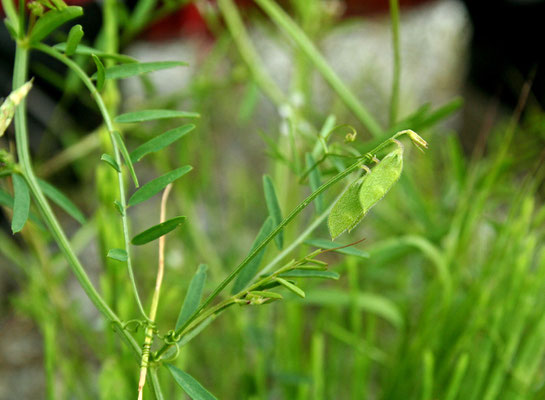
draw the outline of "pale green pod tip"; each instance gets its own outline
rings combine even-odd
[[[15,110],[17,106],[27,95],[32,87],[32,80],[30,80],[17,89],[11,92],[10,94],[2,104],[0,107],[0,138],[4,134],[11,122],[15,113]]]

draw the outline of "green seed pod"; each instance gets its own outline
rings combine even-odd
[[[403,167],[403,149],[401,146],[385,156],[379,164],[373,168],[371,172],[359,188],[359,199],[364,215],[379,201],[381,200],[397,181],[401,174]]]
[[[333,240],[347,230],[350,231],[360,222],[364,215],[362,207],[359,200],[359,193],[360,187],[367,177],[367,174],[363,177],[353,182],[335,204],[328,218],[328,225],[331,236]]]
[[[376,203],[381,200],[399,178],[402,171],[403,163],[403,150],[401,146],[399,148],[385,156],[382,161],[363,177],[354,182],[350,186],[336,203],[331,212],[328,219],[329,230],[333,240],[346,231],[350,232],[363,218]]]

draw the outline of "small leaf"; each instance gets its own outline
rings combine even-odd
[[[169,184],[173,182],[192,170],[192,167],[188,165],[169,172],[149,182],[144,185],[133,194],[129,200],[128,205],[133,206],[147,200],[155,195],[165,188]]]
[[[44,180],[38,179],[39,186],[47,197],[51,199],[51,200],[82,225],[86,222],[85,216],[83,214],[72,201],[68,198],[60,191],[52,185],[45,181]]]
[[[181,66],[187,66],[188,64],[184,62],[166,61],[161,62],[133,63],[112,66],[107,68],[105,71],[105,79],[121,79],[144,74],[160,70]]]
[[[342,246],[342,244],[332,242],[328,240],[324,239],[309,239],[304,242],[305,244],[319,248],[324,249],[331,249],[336,248]],[[369,258],[369,253],[365,251],[360,250],[353,246],[347,247],[341,249],[333,250],[338,253],[348,255],[354,256],[362,258]]]
[[[305,298],[305,294],[304,291],[292,283],[282,278],[278,277],[274,279],[281,284],[283,286],[300,297]]]
[[[283,297],[281,294],[273,292],[263,291],[251,291],[247,294],[251,295],[258,296],[265,298],[278,299],[283,299]]]
[[[107,257],[116,260],[123,262],[126,262],[128,259],[128,255],[126,251],[122,249],[110,249],[108,252]]]
[[[0,189],[0,205],[8,208],[13,209],[14,201],[13,197],[7,192],[1,188]],[[29,219],[39,228],[44,231],[46,231],[46,228],[40,219],[36,214],[31,211],[29,213]]]
[[[310,187],[312,192],[315,192],[321,185],[321,175],[315,160],[311,153],[306,153],[306,168],[313,168],[309,174],[309,181]],[[318,215],[324,211],[323,195],[321,194],[314,199],[315,210]]]
[[[359,198],[361,206],[365,215],[376,203],[381,200],[397,181],[401,174],[403,166],[403,147],[399,147],[387,155],[371,171],[360,187],[359,192]]]
[[[341,277],[338,273],[331,271],[322,271],[302,269],[296,269],[291,271],[280,274],[279,276],[289,278],[313,278],[332,279],[337,280]]]
[[[77,24],[72,27],[69,32],[66,44],[65,54],[68,56],[74,55],[79,44],[84,34],[83,30],[81,25]]]
[[[262,260],[265,252],[265,247],[240,271],[233,286],[231,293],[234,294],[239,292],[253,279]],[[269,216],[265,221],[251,247],[250,253],[261,244],[266,237],[274,230],[274,223],[272,217]]]
[[[182,111],[172,110],[145,110],[126,113],[118,116],[113,120],[117,123],[132,123],[149,121],[162,119],[181,118],[199,118],[200,114],[193,112]]]
[[[80,43],[75,50],[74,54],[79,55],[85,55],[90,56],[94,54],[99,57],[105,59],[112,59],[116,61],[128,63],[133,63],[138,61],[133,58],[125,55],[120,54],[110,53],[103,52],[97,49],[84,45]],[[56,48],[55,49],[66,53],[68,45],[65,41],[64,43],[59,43],[52,47]]]
[[[279,225],[282,221],[282,215],[278,200],[276,194],[275,188],[272,180],[269,175],[263,175],[263,183],[266,202],[269,214],[273,219],[275,227]],[[283,232],[282,229],[274,239],[278,249],[282,249],[283,245]]]
[[[115,143],[116,143],[123,157],[131,175],[132,179],[134,183],[137,188],[139,187],[138,179],[135,172],[134,167],[130,158],[128,151],[122,138],[118,131],[113,131],[112,135],[113,135]]]
[[[156,152],[168,146],[184,136],[188,133],[195,129],[195,125],[191,124],[188,124],[168,131],[151,139],[140,146],[133,151],[130,155],[132,162],[134,163],[139,161],[146,155],[153,152]]]
[[[36,43],[41,41],[45,38],[57,28],[67,22],[82,15],[83,15],[83,9],[78,6],[70,6],[60,10],[51,10],[38,19],[31,31],[30,36],[30,43]]]
[[[125,212],[123,207],[119,200],[115,200],[114,203],[114,205],[116,209],[123,218],[125,216]]]
[[[207,265],[201,264],[198,268],[190,283],[182,306],[178,317],[175,329],[179,330],[198,307],[201,301],[202,295],[207,274]]]
[[[15,37],[19,36],[18,35],[18,30],[19,22],[18,13],[14,5],[14,4],[13,0],[2,0],[2,5],[4,12],[7,17],[6,22],[10,22],[9,23],[14,31]]]
[[[12,176],[14,195],[13,208],[13,215],[11,227],[13,233],[16,233],[22,230],[29,216],[30,202],[30,196],[28,187],[24,178],[18,174],[13,173]]]
[[[108,164],[119,173],[121,172],[121,170],[117,162],[108,154],[102,154],[101,159],[101,160],[106,162]]]
[[[164,222],[156,225],[142,232],[134,237],[130,242],[134,245],[142,245],[150,242],[170,232],[176,228],[184,222],[186,218],[185,216],[178,216],[180,217],[175,217]]]
[[[328,218],[328,225],[331,237],[334,239],[347,230],[349,231],[355,227],[360,222],[364,216],[363,210],[359,200],[359,190],[361,185],[362,179],[365,180],[367,175],[352,183],[335,204]]]
[[[97,69],[97,71],[95,75],[96,79],[96,87],[99,92],[103,89],[105,80],[105,70],[103,65],[99,58],[94,54],[91,55],[96,65]]]
[[[10,124],[13,118],[17,106],[27,95],[32,87],[32,79],[24,84],[20,87],[11,92],[9,96],[5,100],[0,107],[0,137],[2,137],[4,133]]]
[[[217,400],[217,398],[208,391],[196,380],[191,376],[183,371],[174,366],[170,364],[165,364],[174,378],[177,383],[192,400]]]

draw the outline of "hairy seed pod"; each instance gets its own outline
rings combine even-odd
[[[12,92],[10,94],[3,103],[0,107],[0,138],[4,133],[6,129],[7,129],[11,122],[15,113],[15,109],[18,104],[24,99],[30,90],[32,86],[32,80],[31,80]]]
[[[331,237],[334,239],[346,231],[350,231],[360,222],[364,215],[364,213],[359,200],[359,190],[362,183],[367,178],[367,174],[364,177],[359,179],[352,183],[335,204],[328,218],[328,225]]]

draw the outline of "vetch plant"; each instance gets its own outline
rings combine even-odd
[[[111,94],[114,81],[165,69],[183,67],[186,63],[166,61],[142,63],[116,52],[106,52],[82,44],[84,33],[81,25],[73,25],[65,42],[51,46],[43,43],[58,27],[82,15],[81,7],[67,6],[60,0],[29,3],[30,16],[27,20],[24,12],[16,12],[12,0],[1,0],[7,17],[5,22],[16,45],[12,92],[0,109],[0,134],[4,132],[14,114],[16,157],[3,151],[0,175],[5,178],[0,194],[3,205],[12,209],[12,233],[22,232],[29,219],[36,224],[44,224],[61,251],[85,293],[138,360],[134,367],[134,376],[138,375],[137,396],[142,399],[147,381],[155,399],[164,398],[157,372],[160,367],[166,367],[176,382],[192,399],[211,399],[216,398],[194,378],[172,364],[184,346],[231,306],[259,306],[282,300],[286,293],[305,299],[306,294],[299,283],[301,279],[339,279],[339,273],[328,270],[328,264],[317,257],[326,252],[346,250],[346,246],[322,241],[316,250],[286,262],[285,258],[298,246],[329,216],[328,225],[333,239],[354,228],[375,204],[383,198],[400,177],[403,165],[403,147],[399,140],[406,135],[418,148],[426,148],[426,142],[412,130],[401,130],[384,138],[370,151],[361,152],[350,144],[357,138],[353,127],[343,143],[333,142],[334,134],[347,126],[330,126],[313,139],[304,156],[304,167],[293,129],[289,133],[291,159],[282,158],[300,182],[307,182],[312,192],[289,213],[283,213],[273,178],[266,173],[263,177],[263,195],[268,213],[246,257],[206,296],[207,265],[201,264],[193,275],[174,327],[166,332],[159,331],[156,323],[165,268],[165,235],[192,222],[185,216],[167,217],[167,200],[173,184],[194,169],[189,165],[179,166],[145,183],[138,177],[135,165],[149,154],[162,151],[195,129],[195,124],[185,124],[156,136],[130,151],[124,129],[131,124],[162,120],[196,119],[201,116],[197,112],[166,109],[140,110],[117,115]],[[33,82],[28,80],[30,51],[39,51],[63,63],[89,91],[102,117],[110,151],[103,154],[95,161],[117,180],[115,200],[105,206],[117,213],[121,228],[118,236],[103,256],[113,262],[125,264],[139,318],[124,321],[116,309],[94,286],[49,203],[54,202],[82,225],[89,223],[81,211],[58,189],[36,176],[30,153],[25,98]],[[380,129],[374,120],[357,101],[299,30],[283,17],[277,6],[267,0],[259,0],[259,4],[296,37],[301,45],[372,134],[380,137]],[[156,240],[159,244],[156,281],[148,313],[145,308],[134,274],[133,248]],[[137,234],[131,234],[127,210],[132,207],[145,207],[143,203],[162,192],[159,223]],[[288,241],[285,228],[313,202],[318,216],[296,239]],[[350,176],[354,180],[335,202],[328,203],[323,194]],[[239,20],[229,0],[222,0],[219,4],[232,28],[240,29]],[[267,246],[273,240],[279,253],[270,263],[260,269]],[[92,59],[95,71],[90,76],[76,60],[76,56]],[[334,167],[333,176],[323,183],[320,167],[330,161]],[[289,103],[287,121],[292,124],[300,116]],[[275,94],[266,77],[254,69],[262,84]],[[142,341],[136,335],[138,326],[144,328]],[[233,284],[229,295],[221,296],[229,284]],[[272,144],[272,153],[282,155]],[[245,55],[251,59],[252,50]],[[35,207],[41,216],[33,213]]]

